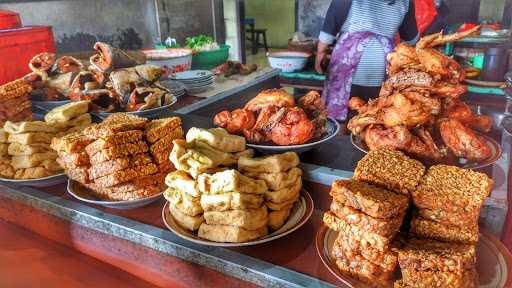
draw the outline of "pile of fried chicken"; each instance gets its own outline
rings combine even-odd
[[[304,144],[313,139],[320,137],[326,133],[327,114],[325,104],[317,91],[311,91],[299,99],[297,107],[294,97],[281,89],[269,89],[261,92],[247,103],[244,108],[231,111],[223,111],[215,115],[213,122],[217,126],[224,128],[231,134],[243,135],[249,143],[256,144],[262,144],[271,143],[283,146]]]
[[[388,78],[383,85],[378,98],[365,103],[362,99],[354,97],[349,100],[349,108],[359,113],[349,121],[348,128],[353,134],[362,138],[370,150],[386,146],[401,150],[417,158],[438,161],[444,159],[464,158],[471,161],[480,161],[491,157],[491,151],[484,138],[474,131],[489,132],[492,126],[492,120],[489,116],[477,115],[463,102],[459,99],[468,89],[460,83],[464,80],[464,71],[457,62],[441,53],[433,47],[466,37],[480,28],[478,26],[470,30],[444,36],[440,33],[423,37],[414,48],[401,42],[388,57]]]
[[[44,52],[33,57],[29,63],[32,73],[25,76],[25,80],[32,84],[33,88],[32,96],[33,100],[47,101],[64,100],[69,99],[73,101],[89,100],[93,111],[108,112],[129,111],[137,111],[160,107],[172,103],[174,99],[172,93],[157,82],[165,72],[161,67],[153,65],[142,65],[141,61],[134,58],[125,52],[102,42],[98,42],[94,46],[96,52],[90,59],[88,67],[78,60],[70,56],[65,56],[57,58],[55,54]]]

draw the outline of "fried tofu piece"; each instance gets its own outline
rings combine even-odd
[[[142,141],[134,143],[128,143],[121,145],[108,148],[101,150],[93,155],[89,154],[91,164],[95,165],[100,163],[118,158],[139,154],[145,153],[148,151],[148,147],[146,143]]]
[[[203,215],[194,216],[190,216],[180,211],[177,207],[170,204],[169,207],[170,212],[175,221],[179,224],[178,225],[185,229],[192,231],[198,230],[204,221],[204,219]]]
[[[16,143],[28,145],[28,144],[43,143],[51,143],[52,139],[55,135],[50,133],[36,132],[29,132],[31,133],[14,134],[10,134],[8,140],[9,143]]]
[[[271,210],[276,211],[281,210],[292,205],[299,200],[300,196],[300,192],[299,191],[291,200],[283,202],[277,203],[272,202],[270,201],[266,201],[265,203],[267,207]]]
[[[18,169],[16,170],[13,178],[16,179],[34,179],[43,178],[51,176],[55,174],[55,171],[52,171],[47,169],[43,167],[32,167],[30,168]]]
[[[60,152],[58,153],[59,157],[58,160],[62,167],[66,169],[71,169],[79,167],[88,166],[86,167],[90,166],[89,156],[86,152],[76,153],[68,153]]]
[[[165,183],[171,188],[175,189],[188,194],[193,197],[197,197],[201,196],[201,192],[200,192],[196,182],[190,175],[183,171],[178,170],[168,174],[165,179]]]
[[[214,128],[206,129],[193,127],[187,132],[186,139],[187,143],[201,142],[205,143],[214,148],[221,151],[226,152],[233,153],[240,152],[245,150],[246,142],[245,138],[240,136],[230,134],[225,130],[221,128]]]
[[[136,143],[141,142],[144,135],[142,131],[138,130],[132,130],[130,131],[120,132],[113,135],[98,139],[91,143],[85,147],[86,152],[90,155],[94,155],[104,149],[111,148],[117,146],[121,146],[130,143]]]
[[[146,125],[145,132],[146,138],[149,143],[154,143],[162,138],[167,136],[173,133],[173,131],[182,125],[182,120],[178,117],[171,117],[169,118],[157,119],[153,120]]]
[[[13,156],[11,159],[11,165],[12,165],[14,169],[19,170],[17,169],[29,168],[38,166],[45,160],[55,160],[57,157],[57,153],[53,151],[49,151],[49,152],[38,153],[30,155],[17,156]]]
[[[9,164],[0,164],[0,178],[5,178],[9,179],[14,178],[16,170],[15,172],[14,168]]]
[[[147,154],[136,154],[136,155],[119,158],[104,162],[99,163],[92,166],[89,170],[89,174],[91,179],[95,179],[129,168],[133,167],[142,166],[152,163],[151,157]]]
[[[280,190],[294,185],[299,177],[303,174],[301,168],[294,167],[289,170],[284,172],[270,173],[258,173],[246,172],[243,174],[254,179],[264,180],[266,183],[269,190]]]
[[[94,141],[86,136],[80,132],[73,133],[67,134],[61,137],[56,137],[52,139],[51,144],[51,148],[59,152],[71,153],[75,153],[84,152],[85,147]]]
[[[8,139],[9,135],[3,128],[0,128],[0,143],[8,143]]]
[[[84,134],[93,139],[102,138],[114,135],[118,133],[133,130],[143,130],[148,120],[145,118],[125,113],[116,113],[106,118],[102,123],[88,127],[84,130]]]
[[[414,203],[418,208],[439,209],[448,212],[461,213],[461,214],[474,211],[479,210],[492,190],[493,182],[487,175],[477,172],[452,166],[442,165],[435,165],[430,168],[422,179],[419,185],[412,193]]]
[[[248,230],[240,227],[228,225],[211,225],[204,223],[199,227],[198,236],[211,241],[220,242],[239,243],[251,241],[262,237],[268,234],[268,229],[266,225],[263,226],[255,230]]]
[[[336,180],[332,185],[330,195],[338,202],[343,205],[348,206],[361,211],[373,217],[380,218],[391,218],[403,214],[407,209],[409,201],[406,196],[392,192],[388,190],[371,185],[363,182],[352,180]]]
[[[262,205],[263,201],[263,195],[259,194],[254,194],[238,193],[232,192],[234,193],[213,194],[211,195],[205,194],[201,195],[201,205],[204,211],[223,211],[241,209],[253,209],[258,208]]]
[[[266,156],[255,158],[241,157],[238,161],[238,169],[243,172],[258,173],[277,173],[287,171],[292,168],[298,166],[300,162],[298,155],[294,152],[285,152],[285,153]]]
[[[64,129],[68,129],[76,127],[82,127],[84,128],[90,126],[92,123],[92,118],[90,114],[86,113],[87,114],[82,114],[76,117],[71,119],[68,121],[57,123],[52,123],[53,126],[61,130]]]
[[[280,210],[274,211],[270,211],[268,214],[268,225],[270,229],[274,231],[277,230],[283,226],[288,218],[293,207],[293,205],[290,205]]]
[[[330,228],[343,234],[351,234],[357,239],[366,243],[364,245],[372,247],[379,251],[387,251],[392,240],[392,237],[385,237],[381,235],[361,229],[361,228],[355,225],[351,225],[342,219],[339,218],[333,213],[329,211],[323,214],[323,222]]]
[[[45,121],[49,123],[61,123],[66,122],[70,120],[88,112],[90,101],[74,101],[53,109],[45,115]]]
[[[479,230],[478,223],[474,223],[473,225],[469,226],[460,227],[436,222],[424,219],[420,217],[414,217],[411,223],[411,232],[417,236],[421,238],[428,238],[448,242],[455,242],[469,244],[473,244],[478,242],[479,234]]]
[[[12,143],[8,144],[0,145],[1,148],[6,148],[5,152],[10,155],[15,156],[32,155],[33,154],[51,151],[50,145],[45,143],[27,145],[23,144],[15,143]]]
[[[146,165],[133,167],[118,171],[108,175],[94,179],[95,183],[104,187],[111,187],[122,183],[127,182],[135,178],[157,173],[158,169],[156,165],[152,163]]]
[[[412,269],[401,269],[403,279],[402,282],[406,285],[417,288],[474,288],[479,287],[478,282],[478,277],[476,269],[472,268],[464,271],[463,273],[446,272],[438,271],[420,271]]]
[[[404,214],[398,215],[394,217],[389,219],[375,218],[364,213],[349,206],[345,206],[334,200],[333,200],[330,207],[330,211],[335,214],[339,218],[351,225],[359,226],[360,230],[364,230],[373,233],[375,233],[384,237],[394,237],[399,230],[402,223],[403,218]]]
[[[0,143],[0,155],[1,157],[6,156],[9,154],[8,151],[9,144],[5,143]]]
[[[401,152],[387,148],[376,149],[371,151],[359,161],[354,172],[353,179],[368,183],[407,195],[414,191],[416,187],[419,183],[421,178],[425,173],[425,166],[420,162],[410,158]]]
[[[476,265],[476,246],[457,243],[451,243],[441,242],[429,239],[410,239],[405,246],[398,250],[398,259],[401,268],[420,270],[431,270],[447,272],[459,272],[468,269],[470,269]]]
[[[275,191],[267,190],[264,195],[266,201],[275,203],[279,203],[288,202],[294,199],[297,199],[297,195],[299,195],[302,188],[302,181],[301,177],[298,177],[293,185],[290,187]]]
[[[59,131],[58,129],[51,125],[45,122],[41,121],[27,121],[19,122],[15,123],[8,120],[4,125],[4,129],[6,133],[13,134],[17,134],[33,132],[55,133]]]
[[[188,194],[172,188],[167,188],[164,193],[164,197],[173,205],[183,213],[190,216],[196,216],[203,213],[203,210],[200,203],[200,197],[194,197]]]
[[[197,178],[199,191],[204,194],[219,194],[232,192],[254,194],[265,194],[267,187],[263,180],[256,180],[245,176],[236,170],[231,169],[225,171],[216,173],[212,175],[206,174],[201,175]]]
[[[239,227],[243,228],[247,230],[254,230],[258,229],[263,226],[267,225],[268,219],[268,214],[266,206],[262,206],[255,209],[229,210],[220,212],[218,211],[205,211],[204,215],[206,223],[210,225],[230,225]]]

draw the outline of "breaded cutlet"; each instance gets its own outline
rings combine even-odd
[[[359,161],[354,172],[353,179],[365,182],[397,192],[407,195],[414,191],[425,171],[424,165],[419,161],[409,158],[403,153],[399,151],[387,148],[382,148],[371,151]]]
[[[477,172],[452,166],[442,165],[436,165],[430,167],[418,186],[412,193],[412,198],[415,205],[420,208],[439,209],[449,212],[462,213],[473,212],[477,209],[480,209],[486,199],[492,190],[493,182],[487,175]]]
[[[411,228],[410,232],[419,237],[420,238],[426,238],[449,242],[455,242],[469,244],[473,244],[478,242],[479,234],[479,230],[478,223],[474,223],[473,225],[461,227],[452,225],[448,225],[441,223],[428,220],[415,216],[411,222]]]
[[[360,244],[364,247],[372,247],[379,251],[386,251],[389,249],[389,245],[392,241],[394,237],[386,237],[367,231],[363,230],[357,226],[349,224],[342,219],[338,218],[335,214],[330,211],[324,213],[323,217],[323,221],[327,226],[333,230],[337,231],[341,234],[350,234],[355,239],[361,242]]]
[[[403,220],[404,213],[395,217],[389,219],[375,218],[364,213],[349,206],[345,206],[341,204],[335,200],[333,200],[330,207],[330,211],[334,213],[338,218],[342,219],[349,224],[352,225],[358,226],[361,230],[365,230],[386,237],[393,237],[399,230]]]
[[[88,127],[84,129],[84,134],[93,139],[101,138],[110,136],[115,134],[119,132],[134,130],[143,130],[145,126],[148,121],[148,119],[137,116],[124,113],[115,113],[115,114],[108,116],[102,123]]]
[[[145,129],[146,139],[151,143],[155,143],[160,139],[172,133],[176,129],[181,126],[182,122],[179,117],[172,117],[168,118],[158,119],[153,120],[147,124]]]
[[[362,182],[354,180],[336,180],[332,185],[330,195],[339,203],[346,206],[349,206],[373,217],[380,218],[391,218],[403,214],[406,209],[407,209],[409,201],[406,196]]]
[[[421,270],[429,270],[451,272],[459,272],[474,267],[476,263],[476,246],[465,244],[441,242],[429,239],[413,239],[408,240],[405,246],[398,250],[398,259],[401,268]]]
[[[423,271],[411,269],[401,269],[402,277],[402,281],[406,286],[404,287],[427,288],[475,288],[479,286],[478,281],[478,274],[475,267],[467,270],[462,273],[435,271]]]

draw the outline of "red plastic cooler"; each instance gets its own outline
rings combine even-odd
[[[51,26],[28,26],[20,28],[4,30],[0,30],[0,85],[21,77],[30,72],[28,65],[29,60],[38,53],[45,52],[55,52],[56,50]]]

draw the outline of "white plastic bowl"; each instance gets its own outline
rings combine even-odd
[[[191,69],[192,63],[192,50],[184,48],[170,48],[166,49],[141,50],[146,56],[147,64],[157,65],[162,67],[166,69],[169,74],[181,72],[186,71]]]
[[[307,63],[308,59],[312,54],[304,52],[288,51],[284,51],[282,52],[277,52],[269,53],[267,56],[271,67],[279,69],[283,72],[293,72],[298,71],[303,69]]]

